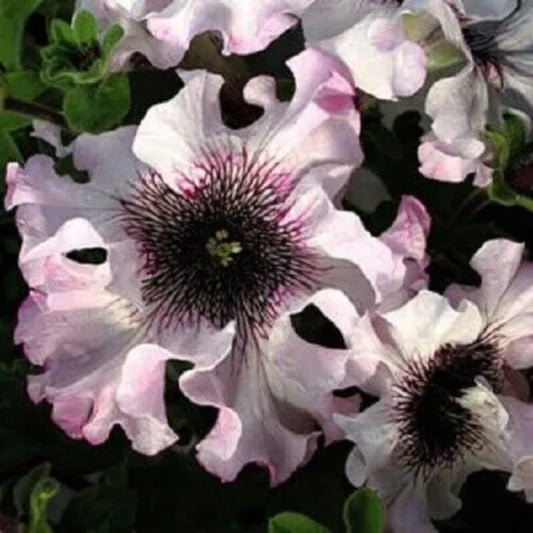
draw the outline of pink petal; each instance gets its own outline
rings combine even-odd
[[[275,39],[298,21],[296,17],[312,0],[272,0],[268,2],[243,4],[237,0],[226,0],[222,2],[215,0],[205,0],[201,2],[175,0],[163,11],[149,15],[148,26],[149,30],[158,40],[170,43],[176,47],[186,50],[193,36],[208,30],[217,31],[222,35],[224,53],[248,54],[263,50]]]
[[[498,327],[506,342],[505,351],[506,360],[512,367],[521,368],[532,365],[533,355],[530,341],[533,324],[533,264],[529,261],[522,261],[524,245],[503,239],[488,240],[476,253],[471,260],[472,267],[481,275],[482,281],[481,286],[477,289],[453,285],[447,289],[447,293],[454,302],[464,297],[470,299],[481,309],[488,323]]]
[[[401,10],[381,3],[361,2],[344,2],[333,10],[327,2],[318,0],[303,14],[303,23],[304,33],[309,43],[322,49],[337,57],[347,65],[357,86],[366,92],[378,98],[395,100],[399,96],[413,95],[423,85],[426,73],[426,55],[419,45],[405,39],[401,18]]]
[[[218,407],[219,414],[216,424],[208,435],[198,446],[198,459],[205,468],[225,481],[232,481],[246,464],[253,463],[265,466],[269,469],[272,486],[287,479],[296,468],[306,461],[316,446],[317,433],[311,431],[297,432],[285,426],[280,420],[280,414],[287,408],[271,394],[261,356],[254,346],[247,346],[246,352],[231,355],[212,369],[188,371],[181,376],[180,385],[184,393],[197,404]]]
[[[177,186],[185,177],[188,181],[199,175],[198,166],[205,162],[205,152],[211,150],[220,154],[239,152],[245,147],[246,153],[254,155],[267,162],[279,162],[280,170],[295,178],[302,176],[311,181],[320,181],[332,196],[346,183],[353,168],[361,163],[362,157],[359,141],[360,120],[354,105],[354,88],[346,74],[337,62],[317,51],[307,50],[287,62],[296,80],[296,93],[289,104],[277,100],[273,80],[263,76],[252,79],[244,88],[244,96],[250,102],[265,107],[265,114],[250,126],[237,130],[231,130],[222,123],[219,101],[219,93],[223,80],[218,76],[202,72],[192,74],[185,87],[174,99],[151,108],[141,124],[133,147],[138,157],[161,173],[171,186]]]
[[[423,137],[424,142],[418,147],[418,157],[421,165],[420,172],[425,176],[436,180],[457,183],[463,181],[469,175],[475,173],[474,184],[480,187],[484,187],[491,183],[492,176],[492,170],[484,164],[485,146],[481,141],[471,141],[472,146],[477,145],[472,154],[465,154],[464,146],[465,142],[461,139],[451,144],[447,144],[437,139],[433,133]]]
[[[398,349],[407,356],[431,357],[439,347],[448,344],[467,344],[474,341],[480,334],[484,326],[484,322],[476,306],[466,300],[455,310],[443,296],[422,289],[417,295],[401,308],[383,315],[384,319],[391,325],[389,332]]]
[[[389,308],[400,303],[405,303],[406,299],[422,288],[427,287],[428,276],[425,270],[429,262],[426,252],[426,242],[430,229],[431,219],[422,203],[412,196],[404,196],[401,201],[397,216],[391,227],[380,236],[380,240],[389,246],[393,253],[404,262],[406,269],[404,278],[401,282],[401,289],[397,288],[396,284],[391,284],[391,289],[387,299],[387,304]]]

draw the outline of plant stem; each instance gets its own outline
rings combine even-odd
[[[33,102],[24,101],[8,96],[3,100],[3,108],[6,110],[12,111],[38,119],[50,122],[63,128],[67,129],[67,124],[62,114],[55,110],[44,105]]]

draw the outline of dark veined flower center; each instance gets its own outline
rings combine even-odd
[[[433,469],[451,466],[467,454],[484,444],[483,430],[474,413],[461,402],[467,392],[474,387],[476,378],[483,377],[496,392],[501,390],[503,379],[502,363],[497,345],[494,341],[482,339],[467,345],[445,345],[437,351],[432,359],[425,361],[414,359],[409,362],[405,374],[395,386],[394,417],[400,428],[400,442],[399,449],[401,462],[418,475],[427,475]]]
[[[311,289],[315,285],[317,269],[314,256],[305,246],[305,218],[290,218],[291,194],[295,185],[290,173],[283,172],[276,163],[264,163],[243,149],[239,152],[209,151],[202,155],[195,168],[196,179],[181,177],[179,190],[172,188],[156,172],[143,176],[129,198],[122,201],[122,219],[126,233],[136,241],[143,261],[142,274],[142,298],[150,311],[148,320],[161,329],[184,323],[193,324],[205,319],[218,328],[235,319],[241,331],[259,332],[275,319],[279,306],[287,296]]]
[[[463,24],[462,32],[466,43],[469,47],[476,63],[486,77],[492,79],[496,76],[500,85],[504,86],[503,70],[508,69],[519,75],[529,77],[533,76],[533,38],[529,37],[528,42],[518,42],[511,48],[507,45],[501,45],[501,39],[504,35],[511,42],[513,33],[519,33],[526,35],[530,35],[529,29],[524,29],[524,25],[528,24],[529,19],[525,18],[521,12],[522,8],[522,0],[517,0],[517,5],[511,13],[501,20],[487,20]]]

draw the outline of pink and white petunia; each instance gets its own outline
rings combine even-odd
[[[223,43],[223,53],[249,54],[263,50],[274,40],[298,22],[297,16],[314,0],[269,0],[257,2],[243,2],[239,0],[172,0],[167,8],[148,17],[148,27],[151,33],[161,41],[170,44],[178,49],[187,50],[190,42],[194,36],[207,31],[216,31],[221,35]]]
[[[111,26],[117,24],[124,30],[124,36],[115,47],[112,54],[110,65],[110,71],[120,71],[125,69],[134,54],[141,54],[153,65],[158,68],[167,69],[178,65],[186,50],[160,40],[155,37],[148,31],[146,19],[150,13],[159,11],[166,7],[171,0],[77,0],[75,12],[86,10],[93,14],[101,31],[105,31]]]
[[[348,478],[356,487],[366,483],[377,490],[387,503],[391,528],[395,532],[411,531],[436,532],[430,520],[448,519],[460,508],[459,491],[467,476],[476,470],[491,469],[510,472],[508,490],[525,490],[527,498],[533,497],[533,406],[523,402],[525,382],[515,369],[531,367],[531,322],[533,318],[532,282],[533,274],[531,264],[521,262],[523,246],[504,240],[487,242],[473,258],[472,264],[482,276],[480,288],[452,287],[448,290],[451,303],[446,297],[424,290],[400,308],[352,319],[353,328],[346,343],[352,354],[348,363],[347,380],[379,398],[378,402],[357,416],[334,415],[334,419],[356,445],[349,457],[346,468]],[[344,311],[336,309],[337,316],[356,317],[355,309],[347,307]]]
[[[462,51],[466,59],[466,64],[460,72],[453,76],[437,81],[429,91],[426,102],[426,112],[433,119],[432,130],[424,139],[419,149],[420,170],[425,176],[442,181],[460,182],[473,173],[475,185],[483,187],[490,183],[492,171],[488,165],[490,154],[484,138],[485,127],[492,121],[497,120],[503,111],[502,98],[514,94],[515,105],[522,106],[516,98],[522,98],[525,105],[533,99],[533,40],[530,29],[533,22],[533,4],[531,0],[489,1],[482,2],[471,0],[426,0],[426,9],[438,20],[446,39]]]
[[[136,132],[131,126],[97,136],[82,135],[72,145],[75,167],[89,174],[89,181],[80,184],[57,175],[52,159],[38,154],[23,166],[9,165],[6,207],[17,207],[17,221],[23,240],[19,263],[32,292],[21,310],[16,335],[31,361],[45,370],[30,379],[29,390],[34,401],[45,399],[53,404],[53,418],[70,436],[101,443],[114,425],[121,425],[137,451],[153,455],[178,439],[167,423],[163,399],[165,361],[175,359],[192,362],[192,368],[180,377],[181,390],[197,404],[215,406],[220,412],[214,428],[197,447],[200,463],[226,481],[234,478],[245,464],[253,462],[268,466],[273,484],[281,482],[312,455],[320,430],[328,442],[340,436],[331,419],[332,411],[354,412],[357,400],[337,400],[330,395],[345,379],[346,350],[327,350],[304,343],[291,331],[289,314],[310,304],[336,306],[347,300],[334,283],[342,283],[360,310],[387,298],[391,287],[401,287],[408,270],[407,257],[418,251],[396,250],[367,232],[355,214],[338,211],[331,201],[362,157],[359,145],[359,116],[354,107],[354,89],[345,72],[321,53],[309,49],[289,62],[297,84],[291,103],[277,102],[272,78],[256,77],[245,87],[246,100],[264,106],[264,115],[254,124],[236,131],[222,122],[219,98],[222,78],[203,72],[192,73],[182,91],[171,101],[152,107]]]
[[[422,87],[426,74],[426,54],[421,46],[407,38],[404,31],[402,16],[409,11],[405,6],[401,7],[396,0],[344,0],[333,3],[328,0],[315,0],[312,4],[302,15],[302,23],[305,37],[308,44],[318,47],[342,60],[350,70],[357,87],[380,99],[395,100],[399,97],[412,95]]]

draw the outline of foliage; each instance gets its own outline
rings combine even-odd
[[[385,508],[376,493],[367,488],[362,488],[348,497],[344,503],[343,516],[346,533],[383,533],[385,525]],[[291,512],[282,512],[271,518],[268,525],[268,533],[329,533],[329,529],[303,514]]]

